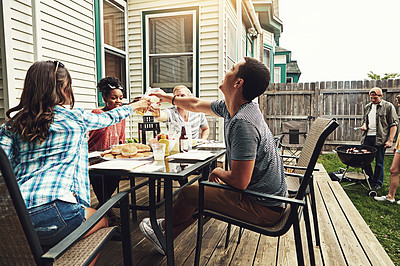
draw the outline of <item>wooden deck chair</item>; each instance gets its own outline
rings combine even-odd
[[[124,259],[124,265],[132,265],[131,242],[129,224],[128,198],[129,192],[121,192],[113,197],[103,205],[90,217],[68,236],[45,253],[42,248],[21,195],[12,167],[4,151],[0,146],[0,233],[1,237],[0,246],[0,265],[17,265],[21,264],[28,265],[87,265],[96,257],[104,243],[109,240],[118,231],[118,227],[113,227],[103,228],[85,238],[81,238],[115,205],[120,202],[121,211],[122,229],[121,235]]]
[[[299,225],[299,221],[303,213],[304,215],[310,262],[310,265],[315,265],[315,261],[310,222],[306,197],[306,190],[312,179],[312,175],[318,158],[322,149],[324,142],[329,135],[338,127],[338,122],[331,120],[319,135],[314,131],[317,140],[311,148],[312,152],[310,159],[301,180],[300,186],[295,197],[291,198],[282,197],[260,193],[248,190],[238,190],[226,185],[205,181],[199,181],[199,201],[197,217],[198,217],[198,230],[196,251],[195,258],[195,265],[199,265],[201,250],[203,231],[203,226],[205,219],[212,218],[224,221],[255,232],[269,236],[273,236],[277,237],[283,235],[293,226],[296,247],[297,259],[299,265],[304,265],[304,258],[302,248],[302,243]],[[225,215],[225,214],[210,210],[204,208],[204,186],[211,186],[230,190],[245,194],[267,199],[273,199],[286,204],[287,206],[280,220],[275,225],[266,227],[256,225]]]
[[[281,134],[279,137],[279,142],[278,147],[280,150],[282,155],[286,154],[292,156],[297,156],[304,144],[307,134],[307,122],[303,121],[290,120],[282,123],[282,129]]]

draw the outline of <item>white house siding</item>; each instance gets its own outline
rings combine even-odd
[[[167,10],[185,7],[199,7],[199,96],[204,99],[209,100],[214,100],[219,98],[218,86],[221,79],[220,63],[219,28],[220,30],[219,7],[219,1],[213,0],[185,0],[176,1],[154,0],[128,0],[128,22],[129,68],[131,92],[131,98],[143,93],[143,55],[142,27],[144,23],[142,20],[142,11],[163,10]],[[133,137],[137,137],[137,123],[143,119],[137,114],[132,117],[132,123],[127,124],[127,131],[131,131]],[[162,109],[171,105],[169,104],[163,104]]]
[[[40,29],[39,31],[41,60],[60,60],[68,69],[72,77],[76,106],[88,109],[92,109],[96,108],[97,97],[96,86],[96,68],[94,14],[94,6],[93,1],[88,0],[72,1],[52,1],[44,0],[40,2],[39,25]]]
[[[275,47],[274,38],[274,34],[270,32],[263,30],[263,43],[269,45],[273,47]]]
[[[2,66],[8,70],[4,73],[8,77],[3,77],[3,81],[7,81],[7,84],[3,84],[6,91],[3,91],[4,103],[4,111],[16,105],[22,92],[24,78],[27,70],[34,60],[33,36],[32,17],[32,7],[24,1],[3,1],[3,15],[4,47],[1,47],[4,49]]]
[[[94,9],[92,1],[87,0],[75,1],[56,1],[42,0],[27,1],[10,0],[3,1],[4,27],[5,59],[3,66],[7,68],[7,95],[4,100],[9,104],[4,104],[6,109],[14,106],[18,103],[23,88],[23,84],[27,69],[37,60],[60,60],[69,70],[72,77],[76,103],[76,107],[82,107],[90,109],[96,108],[96,77],[95,66]]]

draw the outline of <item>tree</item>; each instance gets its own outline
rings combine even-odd
[[[376,74],[372,71],[371,71],[367,74],[370,79],[375,80],[379,80],[396,79],[394,78],[400,77],[400,73],[384,73],[384,75],[382,78],[380,75]]]

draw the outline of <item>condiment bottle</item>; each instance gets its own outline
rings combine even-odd
[[[169,142],[166,138],[166,136],[163,132],[160,139],[158,142],[161,143],[165,143],[165,156],[169,156]]]
[[[189,149],[189,140],[186,133],[186,130],[184,126],[182,126],[181,133],[181,135],[179,139],[179,146],[180,152],[187,152]]]

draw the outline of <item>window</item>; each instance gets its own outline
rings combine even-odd
[[[293,77],[287,77],[286,79],[286,83],[293,83]]]
[[[274,83],[281,83],[281,67],[274,67]]]
[[[231,68],[237,61],[237,33],[236,28],[233,23],[229,18],[227,21],[227,70]]]
[[[248,33],[247,37],[246,50],[247,48],[246,52],[246,56],[254,57],[252,56],[254,56],[253,45],[253,41],[251,37],[250,37]]]
[[[105,76],[114,76],[119,79],[122,85],[125,89],[124,98],[128,98],[129,92],[129,88],[127,79],[126,64],[126,49],[125,36],[126,32],[125,25],[125,16],[124,7],[115,1],[103,0],[103,18],[104,40],[104,58]]]
[[[267,66],[269,70],[271,70],[270,66],[271,60],[271,51],[268,49],[264,48],[263,51],[263,63]]]
[[[176,85],[184,85],[196,94],[196,85],[195,81],[197,68],[195,60],[196,50],[196,40],[195,27],[196,29],[195,11],[185,11],[165,14],[150,14],[146,15],[146,30],[147,34],[146,45],[146,87],[161,88],[167,92],[171,92]]]

